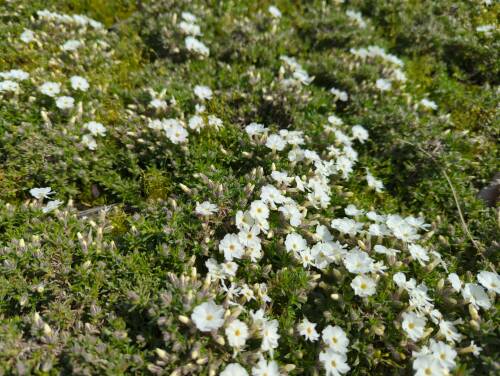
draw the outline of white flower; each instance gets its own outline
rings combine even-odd
[[[48,202],[45,207],[42,208],[42,212],[45,213],[47,213],[59,207],[63,202],[59,200],[54,200]]]
[[[268,7],[268,9],[269,13],[275,18],[280,18],[282,15],[281,11],[276,7],[277,6],[272,5]]]
[[[11,69],[11,70],[4,72],[0,72],[0,77],[1,77],[8,80],[23,81],[29,78],[29,73],[26,72],[20,69]]]
[[[251,217],[255,219],[257,221],[262,221],[266,220],[269,216],[269,209],[265,203],[260,200],[256,200],[251,203],[250,209],[250,213]]]
[[[297,255],[300,262],[301,262],[304,268],[306,268],[312,265],[313,265],[314,259],[311,253],[311,251],[310,249],[306,249],[301,251]]]
[[[336,243],[320,242],[316,244],[311,248],[311,254],[314,259],[314,263],[316,267],[320,269],[324,269],[328,267],[331,263],[337,260],[341,253],[335,246]]]
[[[225,368],[219,375],[220,376],[249,376],[248,372],[240,365],[236,363],[229,363]]]
[[[78,76],[72,76],[70,79],[71,86],[74,90],[87,91],[89,87],[89,83],[88,82],[84,77]]]
[[[335,115],[330,115],[328,118],[328,122],[334,126],[339,126],[343,124],[343,120]]]
[[[244,346],[249,336],[248,328],[246,324],[239,320],[234,320],[226,327],[225,332],[228,339],[229,346],[236,348],[240,348]]]
[[[362,297],[366,297],[375,294],[376,290],[376,281],[371,278],[363,275],[359,275],[355,277],[351,283],[351,287],[352,287],[356,295]]]
[[[262,351],[268,351],[272,353],[274,349],[278,347],[278,341],[280,337],[278,333],[278,320],[272,320],[270,321],[264,321],[262,325],[261,332],[262,339],[261,348]]]
[[[92,135],[86,135],[83,135],[81,140],[84,145],[90,150],[94,150],[97,148],[97,144],[95,139],[94,139]]]
[[[335,88],[331,88],[330,91],[335,97],[338,100],[345,102],[348,100],[348,96],[347,92],[339,90]]]
[[[289,177],[287,173],[288,172],[278,171],[274,171],[271,173],[271,177],[279,184],[281,184],[287,186],[293,181],[293,177]]]
[[[403,312],[403,319],[402,326],[409,338],[414,341],[418,341],[419,339],[423,337],[426,323],[426,318],[411,312]]]
[[[392,87],[391,81],[384,79],[377,79],[376,84],[377,89],[378,89],[381,91],[387,91],[391,89]]]
[[[362,143],[364,143],[367,139],[368,141],[369,136],[368,132],[365,128],[360,125],[356,125],[351,128],[352,136],[355,140],[356,139]]]
[[[333,237],[329,230],[328,230],[327,226],[323,225],[317,225],[316,230],[315,236],[320,240],[324,242],[329,242],[333,241]]]
[[[189,120],[188,125],[190,129],[198,131],[204,127],[205,125],[204,118],[198,115],[193,115]]]
[[[421,217],[415,218],[417,217],[409,216],[404,219],[404,222],[416,229],[427,230],[430,226],[430,224],[426,224],[425,222],[425,218]]]
[[[83,45],[81,41],[75,40],[68,40],[68,41],[64,43],[61,47],[62,50],[67,51],[74,51],[81,47]]]
[[[106,132],[106,128],[101,123],[93,121],[91,121],[84,124],[83,127],[89,131],[94,136],[105,136]]]
[[[485,309],[489,309],[491,307],[491,303],[489,298],[484,289],[480,285],[471,283],[467,283],[462,291],[462,295],[465,300],[469,302],[477,309],[481,307]]]
[[[204,201],[204,202],[196,204],[195,212],[197,215],[204,216],[209,216],[219,211],[217,205],[213,204],[208,201]]]
[[[259,237],[258,236],[260,232],[260,231],[259,227],[255,226],[253,226],[248,229],[242,229],[238,234],[239,239],[241,244],[242,244],[247,247],[252,248],[259,248],[260,250],[261,245],[261,241]]]
[[[252,289],[245,283],[241,288],[241,296],[242,296],[247,300],[245,301],[255,300],[255,295]]]
[[[393,280],[398,287],[407,289],[407,282],[405,274],[401,272],[398,272],[393,275]]]
[[[431,340],[430,347],[429,347],[432,354],[438,361],[442,367],[450,370],[454,368],[456,364],[455,360],[457,353],[452,347],[440,341],[436,342],[436,341]]]
[[[221,119],[214,115],[209,115],[208,118],[208,125],[217,128],[215,129],[219,129],[223,124],[222,119]]]
[[[424,355],[416,358],[413,363],[413,368],[416,372],[415,371],[415,376],[445,376],[450,374],[443,369],[440,363],[434,356],[430,355]]]
[[[335,229],[344,234],[354,235],[358,233],[363,227],[363,223],[359,223],[349,218],[338,218],[332,220],[331,225],[332,228]]]
[[[343,329],[338,326],[333,327],[329,324],[322,332],[322,339],[329,348],[331,350],[337,353],[341,354],[345,354],[348,350],[349,340],[346,335]]]
[[[188,50],[196,53],[203,56],[209,56],[209,50],[207,46],[203,43],[195,38],[191,36],[185,38],[185,45]]]
[[[350,273],[359,274],[363,274],[371,272],[373,268],[373,259],[371,259],[367,253],[358,249],[353,249],[346,254],[344,260],[344,264],[347,269]]]
[[[244,255],[244,250],[242,245],[239,240],[238,235],[234,234],[226,234],[219,244],[219,250],[224,253],[224,256],[227,261],[231,261],[235,258],[240,258]]]
[[[319,335],[315,329],[317,325],[318,324],[310,322],[307,318],[304,318],[302,322],[298,324],[297,328],[301,336],[302,335],[303,336],[308,340],[312,342],[316,341],[319,337]]]
[[[477,276],[478,282],[489,290],[494,292],[498,294],[500,294],[500,276],[497,274],[493,272],[485,271],[481,271]]]
[[[181,29],[183,33],[190,35],[194,35],[194,36],[202,34],[201,33],[201,31],[200,26],[190,22],[182,21],[179,24],[179,28]]]
[[[253,122],[246,126],[245,129],[246,132],[250,137],[258,135],[264,133],[266,130],[265,126],[262,124]]]
[[[319,359],[322,363],[326,371],[326,376],[339,376],[348,372],[351,369],[347,363],[347,358],[345,354],[340,354],[329,349],[325,351],[319,353]]]
[[[286,204],[282,206],[278,209],[284,215],[286,219],[289,219],[290,223],[291,226],[296,227],[301,225],[304,216],[295,203],[291,204]]]
[[[182,12],[181,15],[182,19],[186,21],[187,22],[193,23],[196,22],[197,18],[195,15],[189,12]]]
[[[212,279],[216,280],[223,279],[225,276],[221,266],[219,265],[215,259],[211,258],[210,258],[205,262],[205,266],[206,266],[208,270],[208,274]]]
[[[249,211],[242,212],[241,210],[236,213],[235,218],[235,223],[236,227],[240,230],[247,230],[251,228],[251,227],[255,225],[255,221]]]
[[[173,144],[177,144],[186,142],[188,138],[188,133],[184,127],[182,125],[178,124],[174,124],[171,126],[166,128],[165,131],[166,135]]]
[[[314,77],[310,77],[308,73],[308,72],[301,68],[297,68],[293,73],[292,75],[294,79],[305,85],[309,85],[314,79]]]
[[[28,29],[24,29],[23,33],[21,33],[20,38],[24,43],[29,43],[35,40],[35,35],[33,31]]]
[[[18,83],[14,81],[8,80],[4,80],[6,81],[0,81],[0,92],[16,92],[18,91],[20,87]]]
[[[429,261],[428,251],[419,245],[415,244],[409,244],[408,247],[409,251],[411,255],[412,259],[417,260],[423,267],[427,261]]]
[[[355,205],[351,204],[349,204],[344,210],[345,214],[349,216],[356,216],[363,215],[364,213],[364,211],[360,209],[358,209]]]
[[[447,278],[450,283],[452,287],[456,292],[460,292],[462,288],[462,283],[459,277],[456,273],[450,273]]]
[[[434,110],[438,109],[437,108],[437,104],[433,101],[429,100],[425,98],[421,100],[420,103],[423,107]]]
[[[272,185],[268,184],[268,185],[262,187],[260,196],[261,200],[267,204],[270,204],[271,208],[275,208],[275,204],[283,204],[287,200],[285,196],[275,187]]]
[[[335,167],[341,172],[342,172],[342,178],[347,179],[349,175],[353,170],[353,165],[354,165],[353,161],[349,158],[345,156],[341,156],[337,158]]]
[[[367,183],[369,187],[373,189],[377,192],[382,192],[384,188],[384,185],[382,181],[377,179],[367,170],[366,177]]]
[[[229,261],[228,261],[221,264],[222,271],[228,276],[235,276],[239,266],[235,262]]]
[[[281,129],[279,133],[280,136],[284,138],[287,143],[295,146],[302,145],[305,143],[303,131],[290,131],[285,129]]]
[[[210,100],[212,97],[213,93],[211,89],[209,87],[200,85],[196,85],[194,88],[194,92],[197,97],[202,100],[206,100],[204,99]]]
[[[286,141],[280,136],[276,134],[272,134],[267,138],[266,142],[265,146],[266,146],[274,151],[281,151],[285,148],[286,144]]]
[[[201,114],[204,113],[207,108],[203,105],[201,103],[197,103],[194,105],[194,109],[197,114]]]
[[[60,85],[59,83],[51,82],[46,82],[39,87],[39,90],[41,93],[51,97],[55,97],[56,95],[60,93]]]
[[[249,247],[249,256],[252,262],[257,262],[262,258],[263,254],[260,244],[259,246],[255,246]]]
[[[376,223],[370,225],[368,231],[369,234],[373,236],[380,236],[380,237],[389,235],[391,233],[390,232],[387,227],[383,224]],[[390,253],[385,253],[388,254]]]
[[[37,199],[41,199],[48,198],[48,196],[54,193],[51,189],[50,187],[45,187],[43,188],[33,188],[30,190],[30,194]]]
[[[357,23],[360,28],[366,28],[366,22],[363,20],[362,15],[360,12],[357,12],[352,10],[348,10],[347,9],[346,14],[349,18]]]
[[[350,145],[352,145],[352,141],[350,137],[345,133],[342,131],[338,129],[334,129],[333,133],[334,133],[336,140],[345,146]],[[329,121],[331,117],[329,117]]]
[[[475,344],[473,340],[471,340],[471,342],[469,346],[471,348],[473,355],[477,357],[480,353],[482,350],[482,348],[476,345]]]
[[[483,33],[487,36],[490,36],[492,31],[496,30],[496,26],[493,24],[490,24],[486,25],[481,25],[476,27],[476,31],[482,33]]]
[[[224,309],[220,306],[216,305],[213,300],[206,302],[201,304],[195,307],[191,315],[191,319],[195,324],[198,329],[203,332],[209,332],[218,329],[223,326],[224,322],[223,316],[224,314]]]
[[[432,300],[427,293],[428,289],[424,283],[422,283],[415,287],[410,287],[409,285],[408,291],[410,298],[410,306],[418,309],[416,310],[421,310],[425,312],[429,312],[433,309]]]
[[[373,221],[378,222],[383,222],[385,221],[385,217],[382,215],[380,215],[373,211],[370,211],[366,213],[367,218]]]
[[[291,233],[287,235],[285,242],[285,246],[288,252],[299,252],[305,250],[307,247],[307,243],[305,239],[299,234],[295,233]]]
[[[152,129],[156,130],[160,130],[163,129],[163,125],[161,120],[157,119],[149,119],[148,124],[147,126]]]
[[[257,365],[252,368],[252,376],[280,376],[279,368],[277,363],[273,360],[268,362],[262,356],[257,364]]]
[[[459,342],[463,336],[459,333],[458,333],[453,323],[449,321],[443,320],[442,319],[439,323],[439,330],[438,334],[444,337],[447,341],[452,342]]]
[[[156,98],[155,98],[150,101],[149,106],[155,109],[160,110],[165,110],[168,106],[166,101],[162,99]]]
[[[386,216],[385,222],[390,229],[395,233],[395,236],[402,240],[406,238],[410,238],[412,234],[406,234],[406,232],[411,233],[416,233],[414,226],[410,225],[405,219],[398,215],[391,214]],[[401,237],[396,236],[401,234]]]
[[[61,96],[56,99],[56,106],[60,109],[65,110],[70,109],[74,107],[74,98],[67,96]]]

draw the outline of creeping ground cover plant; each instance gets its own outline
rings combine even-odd
[[[494,375],[500,371],[498,297],[500,293],[498,183],[498,117],[499,71],[498,4],[493,1],[252,1],[165,0],[151,1],[11,1],[0,4],[0,315],[0,375],[215,375],[230,376],[327,375]],[[484,202],[477,194],[486,186],[494,195]]]

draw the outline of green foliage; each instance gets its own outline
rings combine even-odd
[[[196,328],[178,320],[210,297],[223,304],[216,287],[203,280],[208,257],[223,260],[217,249],[219,239],[234,229],[234,215],[255,200],[271,171],[294,168],[298,176],[308,174],[310,165],[297,166],[250,139],[243,128],[251,122],[263,123],[274,132],[286,129],[303,131],[317,152],[324,155],[336,139],[324,132],[326,118],[334,112],[348,124],[363,124],[371,138],[357,148],[360,163],[384,182],[387,190],[379,195],[366,187],[364,168],[357,166],[350,179],[332,178],[331,208],[314,213],[319,224],[323,214],[342,216],[346,204],[383,213],[422,214],[431,224],[431,234],[424,242],[444,256],[452,271],[467,276],[469,283],[478,271],[498,267],[498,210],[488,207],[476,196],[498,170],[498,82],[500,63],[498,29],[488,35],[476,32],[476,26],[497,22],[498,3],[487,8],[474,2],[437,1],[354,1],[338,6],[322,1],[279,1],[283,17],[279,22],[268,15],[268,1],[155,1],[36,1],[0,4],[0,71],[23,69],[32,75],[17,94],[2,94],[0,105],[0,374],[169,374],[189,360],[199,361],[202,375],[232,361],[229,352],[210,335],[195,337]],[[313,271],[301,267],[272,233],[264,242],[266,253],[260,266],[243,260],[239,268],[250,285],[267,283],[271,316],[278,320],[282,337],[275,357],[282,364],[298,365],[290,374],[313,374],[318,371],[318,344],[307,342],[295,332],[295,324],[305,316],[322,325],[342,325],[352,342],[348,360],[354,375],[381,375],[410,373],[412,345],[402,342],[398,316],[403,300],[389,277],[379,283],[377,295],[364,300],[354,295],[345,276],[332,268],[320,285]],[[205,102],[206,113],[222,119],[223,126],[190,131],[188,144],[173,144],[162,131],[148,128],[148,118],[178,118],[187,123],[199,102],[193,93],[194,85],[208,85],[215,95]],[[498,369],[498,316],[494,310],[482,313],[480,328],[469,337],[484,347],[480,357],[461,357],[455,374],[494,374]],[[403,59],[407,82],[394,83],[394,95],[381,95],[373,85],[387,70],[376,58],[373,64],[353,57],[350,48],[381,46]],[[185,36],[174,24],[185,10],[196,14],[203,26],[203,39],[210,48],[210,59],[197,59],[184,45]],[[41,21],[35,12],[45,8],[62,13],[85,14],[105,24],[105,30],[87,29],[84,34],[70,25],[62,27]],[[285,88],[275,79],[283,76],[281,55],[294,56],[314,78],[305,91]],[[47,81],[58,81],[83,109],[67,113],[59,110],[52,99],[39,95],[37,86]],[[68,206],[47,214],[29,194],[30,188],[50,186]],[[82,142],[83,123],[94,120],[106,125],[106,137],[97,137],[97,149],[91,152]],[[435,298],[454,319],[468,316],[467,305],[450,302],[445,288]],[[412,271],[430,286],[438,285],[441,274],[403,263],[393,270]],[[201,218],[193,212],[197,202],[214,202],[220,210],[211,217]],[[87,77],[90,91],[73,93],[67,80],[74,75]],[[369,19],[367,29],[358,28],[344,13],[352,7]],[[76,37],[86,41],[75,56],[60,50],[61,44]],[[18,37],[25,27],[34,30],[40,43],[22,44]],[[149,105],[154,92],[170,103],[165,110],[156,110]],[[335,87],[350,93],[348,102],[333,101],[329,89]],[[422,108],[417,104],[426,97],[438,104],[437,111]],[[277,214],[270,219],[274,227],[288,227]],[[165,348],[169,354],[158,363],[157,348]],[[457,210],[462,211],[471,236],[465,232]],[[254,310],[261,306],[254,300],[247,303]]]

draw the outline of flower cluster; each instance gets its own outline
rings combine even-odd
[[[328,4],[306,16],[290,7],[237,3],[246,12],[225,15],[198,2],[178,1],[141,2],[142,9],[109,29],[84,15],[70,15],[43,10],[10,33],[7,39],[28,57],[40,57],[40,67],[31,69],[22,55],[0,73],[1,115],[8,119],[2,148],[8,152],[0,176],[8,182],[1,197],[21,197],[13,203],[0,201],[0,272],[8,280],[0,307],[0,351],[0,372],[49,373],[69,366],[74,373],[95,374],[153,373],[179,376],[197,374],[233,376],[392,374],[396,366],[416,375],[448,375],[487,351],[481,333],[494,333],[500,280],[487,250],[479,249],[472,273],[457,265],[452,252],[466,238],[444,218],[422,213],[410,214],[411,200],[397,200],[398,181],[392,181],[387,165],[369,155],[391,130],[378,124],[385,121],[421,131],[420,121],[451,124],[436,93],[417,90],[403,60],[379,46],[374,23],[357,10]],[[406,151],[399,144],[382,156],[399,159]],[[349,30],[349,36],[339,38],[339,30]],[[10,159],[23,162],[18,167]]]

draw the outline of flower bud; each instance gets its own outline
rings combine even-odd
[[[469,304],[468,309],[471,316],[473,320],[479,320],[480,318],[477,309],[471,304]]]
[[[43,331],[44,335],[49,336],[52,334],[52,330],[48,324],[44,323],[43,326]]]
[[[479,321],[474,320],[470,320],[469,323],[472,328],[477,331],[481,330],[480,329],[480,326],[478,322]]]
[[[214,336],[214,339],[219,345],[224,346],[225,344],[225,340],[223,336],[218,334]]]
[[[155,352],[160,359],[167,361],[168,359],[168,355],[166,351],[156,347]]]
[[[291,371],[295,370],[296,366],[293,364],[287,364],[286,366],[285,364],[284,371],[287,372],[293,372]]]

